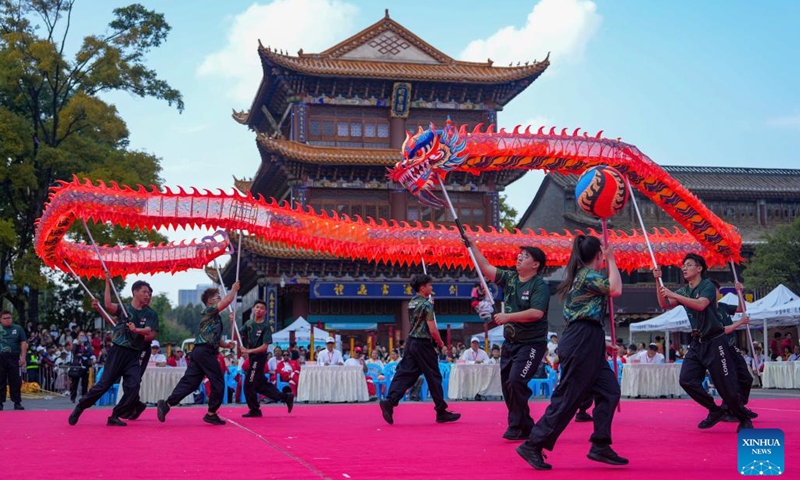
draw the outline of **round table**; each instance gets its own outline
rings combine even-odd
[[[626,363],[622,370],[621,395],[629,397],[645,397],[680,396],[685,394],[679,383],[679,376],[682,365],[674,363],[646,364]]]
[[[448,398],[455,400],[463,400],[461,399],[473,400],[479,394],[483,396],[502,396],[502,391],[500,377],[500,366],[497,364],[452,364],[450,367],[450,373],[448,390],[447,394]]]
[[[365,402],[369,400],[365,375],[362,366],[346,366],[332,365],[326,366],[305,364],[301,370],[298,382],[297,401],[314,402]]]

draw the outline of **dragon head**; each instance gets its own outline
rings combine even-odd
[[[423,203],[438,208],[443,206],[442,201],[432,193],[432,188],[438,179],[444,180],[447,173],[462,164],[466,157],[465,153],[466,139],[461,139],[461,135],[448,119],[444,129],[437,131],[433,122],[426,131],[420,127],[417,133],[412,136],[408,134],[402,148],[403,160],[395,165],[389,172],[389,178],[399,183]]]

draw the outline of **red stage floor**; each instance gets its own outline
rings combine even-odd
[[[503,479],[533,477],[594,479],[625,478],[663,478],[669,476],[702,475],[704,479],[741,478],[737,471],[737,445],[736,424],[722,423],[710,430],[699,431],[695,426],[705,415],[704,410],[689,400],[625,401],[614,422],[614,449],[632,462],[627,467],[612,467],[586,459],[592,424],[570,424],[547,460],[555,468],[549,472],[536,472],[513,452],[517,442],[502,440],[506,412],[503,402],[451,403],[451,409],[464,415],[454,424],[435,424],[432,403],[402,403],[395,411],[395,424],[391,426],[383,422],[377,403],[350,405],[297,405],[290,416],[283,406],[265,406],[263,419],[242,419],[245,407],[224,407],[219,413],[230,422],[225,426],[211,426],[200,421],[205,409],[196,407],[173,408],[164,424],[158,423],[153,407],[126,428],[105,427],[108,408],[92,408],[84,413],[77,427],[67,425],[68,411],[0,411],[0,479],[176,478],[239,479],[285,478],[290,479],[387,479],[402,478],[483,479],[501,475]],[[785,478],[800,478],[800,457],[789,452],[800,452],[800,399],[755,399],[748,405],[760,414],[755,427],[783,429],[785,436]],[[535,419],[542,414],[547,403],[532,403]]]

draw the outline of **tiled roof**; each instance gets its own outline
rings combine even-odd
[[[439,64],[373,61],[365,60],[347,60],[304,54],[298,57],[281,54],[260,46],[259,51],[264,60],[291,70],[309,75],[318,76],[354,77],[373,79],[429,81],[450,82],[463,82],[493,84],[520,80],[528,78],[532,81],[542,74],[549,65],[549,59],[520,66],[508,67],[496,67],[489,63],[480,63],[456,61],[446,64]]]
[[[267,256],[275,258],[298,259],[338,259],[332,255],[314,252],[307,250],[288,246],[280,242],[267,241],[257,238],[243,238],[243,247],[250,251],[259,255]]]
[[[800,195],[800,169],[779,169],[730,167],[661,166],[664,170],[676,179],[684,186],[694,193],[701,192],[782,193],[794,195]],[[554,181],[562,187],[574,189],[579,177],[575,175],[565,175],[558,173],[550,173]]]
[[[234,187],[240,191],[245,193],[250,191],[252,184],[252,179],[248,180],[242,179],[238,179],[234,177]]]
[[[300,50],[297,56],[292,56],[260,46],[259,52],[265,62],[309,75],[399,80],[410,80],[492,84],[520,80],[528,78],[532,81],[540,75],[549,65],[549,56],[542,61],[527,62],[523,65],[504,67],[495,67],[490,59],[485,62],[470,62],[458,61],[446,55],[423,40],[389,17],[388,12],[385,17],[373,25],[319,54],[308,54]],[[411,47],[420,51],[429,58],[425,61],[404,61],[397,59],[390,61],[353,58],[354,51],[374,41],[380,41],[379,37],[387,33],[398,36],[406,49]]]
[[[283,139],[276,139],[264,134],[258,134],[258,143],[266,150],[297,161],[316,164],[366,165],[391,167],[403,159],[399,149],[380,149],[333,147],[320,147]]]

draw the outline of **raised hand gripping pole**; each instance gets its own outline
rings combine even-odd
[[[111,280],[112,278],[108,269],[104,261],[97,245],[93,238],[93,237],[89,230],[85,219],[82,219],[83,224],[86,232],[90,240],[103,269],[114,293],[120,307],[126,320],[129,318],[127,310],[124,307],[124,305],[116,288]]]
[[[627,181],[628,186],[630,191],[630,196],[632,203],[633,201],[634,208],[642,230],[651,259],[654,270],[659,268],[654,254],[650,240],[641,215],[638,206],[637,202],[635,198],[634,191],[630,181]],[[662,278],[658,278],[658,282],[662,287],[664,286]]]
[[[66,260],[63,262],[72,275],[90,297],[93,301],[97,301],[96,297],[95,297],[72,268]],[[105,310],[98,300],[98,306],[100,309],[110,321],[113,326],[116,326],[116,322],[113,321],[111,316]]]
[[[231,338],[238,342],[236,347],[234,348],[235,354],[238,358],[238,345],[243,345],[235,320],[231,321]],[[212,259],[213,265],[217,273],[220,287],[222,290],[223,297],[227,295],[227,290],[222,279],[221,271],[216,260],[217,259]],[[203,237],[202,241],[211,240],[215,240],[214,235],[219,234],[227,239],[227,234],[223,231],[217,231],[212,235]],[[235,306],[235,300],[229,307],[234,314],[236,313]],[[239,238],[239,245],[241,245],[241,235]],[[237,265],[237,282],[238,280],[238,263]],[[230,255],[234,252],[229,251]]]
[[[753,365],[756,375],[760,376],[760,368],[759,361],[755,354],[754,344],[750,330],[749,321],[746,325],[746,329],[747,337],[750,347],[750,351],[753,359]],[[743,293],[737,289],[737,295],[742,306],[743,314],[746,314],[746,303],[743,296]],[[735,283],[739,283],[738,277],[734,263],[731,258],[730,263],[734,278]]]
[[[462,240],[467,248],[469,254],[478,276],[482,288],[492,305],[494,305],[494,300],[487,285],[486,281],[473,252],[471,243],[466,235],[465,230],[459,219],[445,187],[444,183],[441,177],[437,177],[442,191],[449,207],[461,236]]]

